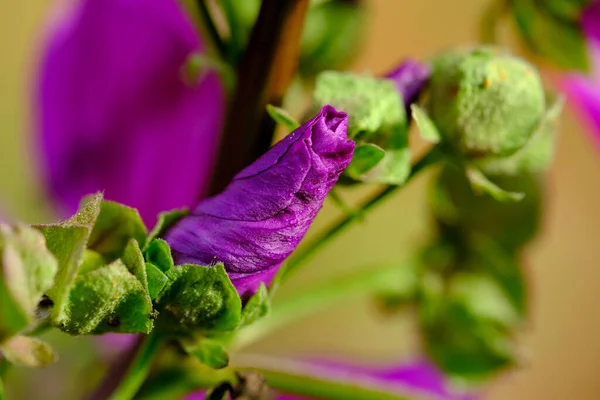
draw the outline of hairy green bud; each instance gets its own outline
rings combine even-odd
[[[509,55],[500,53],[490,48],[479,48],[472,51],[448,53],[433,61],[433,71],[430,83],[431,92],[428,107],[428,113],[438,128],[443,139],[462,154],[470,158],[476,158],[490,156],[506,156],[514,153],[520,149],[529,141],[545,112],[545,96],[543,86],[538,74],[534,67],[524,61]]]

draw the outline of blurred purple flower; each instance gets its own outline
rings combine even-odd
[[[476,400],[476,395],[457,390],[450,385],[440,370],[428,360],[423,359],[403,363],[403,364],[385,367],[368,367],[351,364],[328,362],[304,363],[292,362],[295,372],[302,368],[306,370],[306,374],[328,380],[349,382],[357,386],[379,387],[393,393],[413,395],[418,398],[425,398],[437,400]],[[274,400],[303,400],[307,398],[283,394],[278,394]],[[184,400],[200,400],[204,399],[205,392],[196,392],[187,396]],[[286,360],[281,363],[285,369]]]
[[[590,77],[574,73],[570,73],[563,77],[560,83],[561,88],[565,93],[576,111],[585,123],[592,134],[594,139],[598,146],[600,146],[600,1],[594,1],[585,10],[581,15],[580,24],[586,40],[590,57],[592,61],[593,69]]]
[[[207,72],[199,83],[185,83],[182,70],[191,53],[204,52],[204,45],[176,0],[79,0],[54,22],[43,55],[36,97],[43,172],[47,187],[63,215],[69,215],[75,211],[82,196],[104,189],[106,198],[138,208],[145,222],[152,226],[158,212],[195,204],[204,194],[209,178],[225,108],[224,89],[215,72]]]
[[[406,59],[396,68],[387,74],[386,73],[385,77],[394,81],[398,90],[403,96],[404,104],[408,111],[410,104],[416,101],[420,93],[429,80],[430,72],[428,65],[420,63],[418,61],[411,59]]]
[[[237,175],[230,184],[221,194],[201,202],[191,214],[183,219],[167,232],[165,239],[170,244],[176,265],[188,263],[203,265],[213,265],[222,261],[241,297],[246,299],[256,291],[262,282],[269,284],[282,263],[298,245],[321,207],[326,196],[351,160],[355,144],[347,138],[347,115],[326,105],[317,116],[291,133],[256,161]]]

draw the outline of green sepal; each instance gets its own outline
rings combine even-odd
[[[169,244],[162,239],[154,239],[147,247],[145,251],[146,261],[153,263],[157,267],[163,272],[167,272],[169,270],[174,267],[174,261],[171,254],[171,250]]]
[[[103,197],[102,193],[98,193],[83,200],[78,212],[68,220],[55,224],[33,226],[45,236],[47,249],[53,253],[58,262],[58,270],[52,287],[47,291],[47,295],[54,303],[50,317],[54,325],[61,325],[68,317],[65,312],[67,305],[68,297],[78,275],[80,267],[83,261],[87,243],[92,231],[95,222],[100,212],[100,207]]]
[[[159,267],[150,262],[146,262],[146,272],[148,283],[148,292],[151,299],[155,299],[160,293],[164,288],[168,282],[168,278]]]
[[[36,368],[44,367],[57,361],[58,357],[50,345],[36,338],[24,336],[15,336],[0,344],[0,354],[14,365]]]
[[[228,63],[219,58],[212,55],[201,53],[191,53],[188,57],[183,67],[183,77],[185,82],[190,86],[200,85],[207,74],[214,71],[218,73],[227,91],[230,92],[235,88],[236,78],[235,69]]]
[[[536,130],[527,144],[521,149],[512,155],[502,158],[493,158],[477,160],[475,163],[485,174],[497,176],[498,175],[516,175],[526,173],[537,173],[545,171],[551,163],[554,157],[558,127],[558,120],[564,105],[564,98],[560,96],[551,102]]]
[[[376,166],[385,156],[385,150],[375,144],[369,143],[366,143],[357,145],[351,162],[345,171],[345,173],[351,178],[355,180],[359,180],[363,178],[365,174]]]
[[[270,312],[271,302],[267,288],[263,282],[261,284],[257,291],[248,301],[244,306],[242,310],[240,326],[243,327],[251,324],[264,317]]]
[[[9,226],[0,223],[0,341],[15,334],[26,327],[34,319],[36,308],[42,296],[52,285],[58,268],[57,261],[51,252],[46,248],[44,236],[36,230],[24,225]]]
[[[173,225],[181,219],[189,214],[189,209],[175,209],[168,211],[159,213],[157,218],[157,222],[152,230],[148,235],[146,239],[145,244],[142,248],[145,251],[152,242],[157,238],[161,236]]]
[[[107,263],[103,256],[95,251],[88,249],[84,250],[83,258],[82,262],[79,268],[78,274],[82,274],[90,272],[103,266],[107,264]]]
[[[110,262],[120,257],[131,238],[135,238],[141,246],[145,243],[147,232],[146,228],[137,210],[115,202],[109,201],[103,201],[100,205],[100,212],[94,226],[87,245],[88,248],[97,252]]]
[[[206,337],[201,337],[194,340],[186,339],[179,340],[181,344],[187,353],[193,356],[202,363],[214,369],[223,369],[229,365],[229,356],[225,347],[220,341]]]
[[[173,268],[166,272],[169,281],[157,299],[158,308],[161,313],[160,323],[160,330],[188,333],[192,332],[213,333],[232,331],[239,325],[241,317],[241,300],[235,288],[231,282],[222,264],[209,267],[187,264]]]
[[[473,189],[477,193],[486,193],[495,199],[500,202],[511,202],[520,201],[526,196],[522,193],[519,193],[506,191],[499,187],[485,176],[481,171],[476,168],[471,166],[467,166],[466,171],[466,175]]]
[[[410,151],[408,146],[407,117],[402,98],[393,81],[383,78],[332,71],[327,71],[318,75],[313,96],[313,105],[319,108],[328,104],[348,113],[348,136],[357,142],[356,160],[345,176],[353,180],[399,185],[405,182],[410,172]]]
[[[415,104],[411,104],[412,117],[415,122],[420,134],[421,138],[429,142],[434,143],[438,143],[441,139],[441,135],[438,129],[433,121],[422,108]]]
[[[518,30],[524,42],[533,53],[548,59],[560,68],[569,69],[577,69],[583,71],[588,71],[590,64],[585,38],[579,25],[579,21],[573,21],[557,18],[552,14],[552,10],[543,10],[546,2],[538,2],[532,0],[511,1],[512,14]]]
[[[266,107],[267,112],[276,123],[283,126],[285,128],[290,132],[300,127],[300,123],[295,120],[287,111],[281,108],[268,104]]]
[[[116,260],[110,264],[78,276],[70,292],[63,317],[58,321],[53,321],[54,325],[66,332],[74,335],[91,334],[99,334],[109,332],[132,333],[149,333],[152,329],[152,306],[146,289],[140,281],[121,260]],[[139,265],[131,265],[132,271],[139,274]]]

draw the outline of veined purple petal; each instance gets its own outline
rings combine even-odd
[[[43,171],[48,189],[63,213],[68,216],[75,211],[82,197],[103,189],[106,198],[138,208],[145,222],[152,225],[158,212],[195,204],[202,196],[208,183],[224,112],[224,89],[215,72],[208,72],[198,84],[184,83],[182,69],[190,54],[204,51],[204,46],[187,17],[175,0],[81,0],[55,23],[43,54],[37,92],[38,129],[42,145]]]
[[[385,77],[394,81],[399,92],[402,93],[405,106],[408,109],[411,103],[415,102],[419,94],[426,84],[429,79],[430,74],[430,70],[428,66],[412,59],[407,59],[395,69],[385,75]]]
[[[434,364],[427,360],[422,359],[389,366],[367,367],[349,363],[331,362],[318,362],[304,363],[282,360],[281,363],[283,372],[288,368],[293,369],[293,373],[302,373],[302,369],[308,375],[339,382],[346,382],[359,386],[365,386],[383,389],[393,393],[414,395],[418,398],[426,398],[434,400],[475,400],[478,396],[454,388],[450,385],[442,373]],[[308,398],[284,394],[280,394],[274,399],[279,400],[304,400]],[[205,392],[196,392],[189,395],[184,400],[199,400],[204,399]]]
[[[347,138],[347,115],[326,105],[317,116],[297,129],[273,147],[259,159],[236,176],[231,183],[221,194],[201,202],[189,216],[183,219],[167,232],[165,239],[170,244],[176,265],[188,263],[204,265],[223,263],[233,283],[242,297],[246,298],[255,292],[262,282],[268,285],[282,263],[298,245],[321,207],[326,196],[351,160],[355,143]]]

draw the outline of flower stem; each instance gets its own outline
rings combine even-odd
[[[288,260],[281,277],[282,281],[286,279],[302,265],[318,250],[334,238],[346,227],[356,221],[367,212],[379,204],[409,182],[418,174],[429,166],[441,160],[443,153],[440,147],[436,146],[420,158],[412,167],[411,172],[404,185],[391,185],[387,186],[355,208],[360,212],[345,215],[332,223],[330,227],[319,233]]]
[[[97,389],[87,400],[128,400],[133,399],[149,373],[153,359],[161,348],[165,339],[154,333],[145,336],[140,336],[137,341],[128,353],[120,360],[118,364],[112,367],[104,380]]]
[[[266,379],[269,387],[291,394],[322,399],[341,400],[405,400],[422,398],[404,388],[393,387],[394,393],[387,388],[371,383],[342,378],[331,380],[327,380],[326,371],[320,371],[317,367],[298,362],[269,357],[248,355],[236,357],[235,362],[237,368],[254,370],[262,374]]]
[[[296,295],[292,295],[277,304],[266,318],[241,330],[235,337],[231,345],[231,350],[238,350],[254,342],[270,332],[283,326],[290,322],[328,308],[334,304],[350,298],[386,289],[398,281],[398,271],[414,260],[410,260],[404,263],[394,263],[379,267],[364,268],[359,271],[305,288]]]
[[[230,103],[214,174],[209,195],[221,192],[236,174],[265,152],[271,145],[276,125],[266,111],[266,104],[281,105],[284,95],[296,72],[298,56],[300,49],[300,39],[309,0],[263,0],[256,23],[254,27],[245,53],[237,69],[237,85],[235,93]]]
[[[6,398],[2,378],[0,378],[0,400],[6,400]]]

